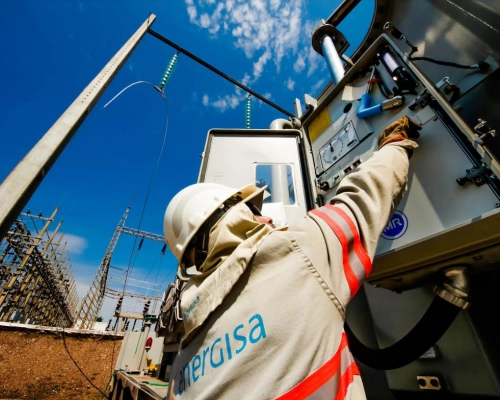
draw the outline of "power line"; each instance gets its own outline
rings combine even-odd
[[[292,114],[251,89],[221,71],[183,48],[156,32],[151,29],[148,29],[148,33],[177,50],[178,52],[182,53],[215,73],[225,79],[254,96],[284,114],[291,118],[297,118]]]

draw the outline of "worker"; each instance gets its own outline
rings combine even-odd
[[[211,183],[195,184],[184,189],[171,200],[165,213],[164,228],[167,244],[179,262],[179,274],[188,279],[180,300],[184,332],[171,372],[168,399],[302,399],[311,396],[316,399],[366,399],[358,369],[348,348],[344,325],[346,306],[369,274],[378,239],[403,194],[406,184],[410,158],[417,145],[411,138],[417,138],[420,126],[405,116],[390,125],[379,136],[379,150],[340,183],[336,196],[325,206],[312,210],[296,225],[275,229],[270,219],[260,215],[264,189],[250,184],[238,190]]]

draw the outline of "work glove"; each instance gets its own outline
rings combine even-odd
[[[379,149],[390,143],[406,141],[407,142],[401,144],[407,151],[410,158],[411,158],[414,148],[419,147],[416,143],[408,141],[419,138],[420,135],[418,131],[422,129],[422,126],[406,116],[404,116],[393,122],[384,129],[381,134],[378,141]]]

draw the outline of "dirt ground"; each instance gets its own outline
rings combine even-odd
[[[89,383],[71,360],[64,346],[61,332],[48,332],[0,330],[0,400],[9,399],[49,399],[53,400],[74,399],[83,399],[87,400],[102,399],[102,395]],[[76,362],[94,385],[104,392],[120,349],[122,337],[118,337],[99,335],[78,335],[67,333],[65,336],[67,348]]]

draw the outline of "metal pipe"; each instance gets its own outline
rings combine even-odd
[[[465,309],[469,307],[470,303],[470,283],[467,274],[468,266],[455,266],[444,270],[444,281],[439,285],[434,288],[434,293],[438,296],[457,307],[461,309]]]
[[[27,203],[52,166],[106,89],[156,18],[152,13],[142,25],[83,91],[40,140],[14,169],[0,186],[0,237],[4,237],[16,218]]]
[[[287,165],[283,164],[271,164],[271,178],[272,182],[271,185],[272,189],[271,194],[271,200],[274,204],[276,202],[281,202],[285,205],[290,205],[288,186]]]
[[[337,85],[344,76],[345,72],[343,64],[341,59],[330,36],[324,35],[321,40],[322,49],[324,57],[331,75],[334,85]]]
[[[283,119],[276,119],[271,122],[270,127],[269,129],[274,130],[292,129],[294,128],[292,123],[291,122],[291,121]]]

